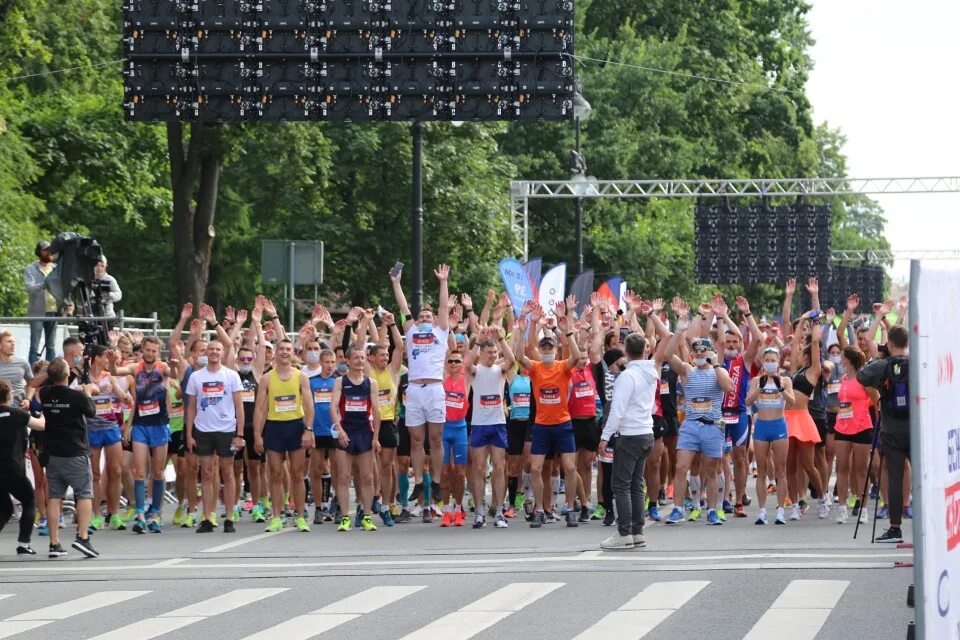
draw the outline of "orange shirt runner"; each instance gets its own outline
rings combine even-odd
[[[535,423],[544,426],[555,426],[571,421],[568,405],[569,388],[572,376],[573,368],[567,360],[553,362],[549,367],[542,362],[534,361],[530,370],[530,375],[536,406],[536,414]]]

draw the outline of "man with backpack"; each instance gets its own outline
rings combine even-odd
[[[889,357],[872,361],[861,368],[857,374],[857,379],[863,386],[878,389],[880,394],[881,428],[881,442],[883,455],[887,462],[890,527],[876,539],[877,542],[898,543],[903,541],[901,526],[904,508],[903,479],[906,460],[910,460],[910,399],[908,361],[908,333],[906,328],[898,325],[891,328],[888,334],[887,349]]]

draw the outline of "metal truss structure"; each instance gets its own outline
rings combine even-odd
[[[960,250],[879,250],[875,249],[857,250],[833,250],[830,257],[834,262],[853,261],[863,261],[871,263],[880,263],[894,260],[907,259],[942,260],[960,260]]]
[[[919,177],[915,178],[870,178],[862,179],[840,178],[728,179],[704,180],[593,180],[584,178],[569,180],[520,180],[511,182],[511,225],[521,235],[523,260],[529,260],[529,200],[534,199],[569,199],[587,198],[622,199],[740,197],[828,197],[842,195],[943,193],[960,193],[960,177]],[[840,259],[866,259],[853,257]]]

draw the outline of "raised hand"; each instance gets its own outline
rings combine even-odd
[[[250,315],[252,323],[256,324],[258,326],[262,324],[263,308],[261,305],[259,300],[257,300],[252,311]]]
[[[885,316],[891,312],[895,305],[894,300],[885,300],[880,306],[879,312],[881,316]]]
[[[655,309],[653,304],[647,301],[641,301],[639,304],[639,313],[645,316],[651,314]]]
[[[825,311],[826,322],[829,324],[833,324],[836,316],[836,312],[834,308],[830,307]]]
[[[136,330],[132,333],[131,338],[133,344],[138,345],[142,343],[144,336],[143,330]]]
[[[349,324],[353,324],[359,320],[363,316],[364,312],[363,308],[357,307],[352,307],[349,311],[347,315],[346,319]]]
[[[737,296],[736,301],[737,307],[741,314],[745,315],[750,313],[750,306],[748,301],[745,297],[741,296]]]
[[[263,307],[265,312],[273,317],[277,317],[277,313],[276,308],[272,300],[267,298],[263,298]]]
[[[593,307],[589,304],[584,307],[582,315],[582,318],[587,318],[591,316],[593,311]]]
[[[523,304],[521,311],[521,316],[525,316],[533,311],[536,303],[532,300],[526,300]]]
[[[235,320],[238,325],[242,327],[246,322],[248,318],[248,311],[245,309],[240,309],[236,314],[236,318]]]
[[[902,316],[907,313],[908,309],[909,300],[907,296],[902,296],[897,303],[897,307],[898,315]]]
[[[710,309],[714,314],[715,316],[722,317],[726,315],[728,308],[721,294],[717,293],[712,298],[710,304]]]
[[[501,292],[499,297],[498,306],[505,309],[510,305],[510,300],[509,295],[505,292]]]
[[[860,298],[857,293],[853,293],[848,296],[847,301],[846,307],[848,311],[852,313],[856,311],[860,304]]]
[[[435,275],[440,282],[444,282],[448,281],[450,272],[450,267],[445,264],[440,264],[434,272]]]
[[[391,326],[395,324],[395,317],[392,313],[388,311],[384,311],[381,317],[381,320],[384,326]]]
[[[705,303],[701,303],[698,308],[698,312],[702,315],[705,315],[712,312],[712,308],[711,304]]]
[[[557,317],[566,316],[566,304],[562,301],[558,301],[555,306],[554,312]]]
[[[180,314],[180,318],[184,321],[188,320],[192,317],[193,313],[193,307],[192,303],[188,302],[183,305]]]
[[[601,299],[600,295],[596,292],[592,292],[590,296],[590,305],[593,307],[599,308],[600,303]]]
[[[819,288],[818,279],[815,277],[811,277],[807,279],[806,289],[810,295],[813,295],[819,293]]]
[[[575,309],[577,305],[576,297],[572,293],[566,297],[566,303],[565,301],[566,308],[571,309]]]
[[[200,305],[199,315],[201,319],[212,325],[217,323],[216,314],[212,307],[204,303]]]
[[[224,314],[224,321],[228,321],[232,324],[236,324],[237,321],[235,309],[231,306],[226,306]]]
[[[492,305],[497,296],[496,292],[492,289],[488,289],[485,296],[485,302],[487,306]]]
[[[786,281],[785,287],[785,294],[789,296],[795,295],[796,287],[796,278],[791,278]]]
[[[460,293],[460,302],[464,309],[469,310],[473,310],[473,303],[472,299],[470,295],[466,293]]]
[[[450,317],[451,323],[455,325],[459,324],[462,319],[463,315],[463,309],[461,305],[455,304],[453,308],[450,313]]]
[[[662,312],[664,308],[664,302],[663,298],[655,298],[651,303],[654,311],[658,313]]]
[[[200,319],[193,319],[190,324],[190,333],[200,333],[205,329],[204,321]]]
[[[394,274],[392,267],[388,272],[388,276],[392,282],[396,283],[400,283],[402,275],[402,268]]]

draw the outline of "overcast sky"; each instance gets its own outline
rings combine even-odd
[[[955,34],[960,21],[960,0],[815,0],[808,19],[815,43],[812,52],[815,65],[807,88],[816,120],[840,128],[847,137],[848,174],[850,178],[960,176],[960,81],[960,41]],[[887,236],[894,249],[960,249],[960,194],[874,195],[885,211]],[[897,279],[907,276],[910,263],[898,260],[892,275]]]

